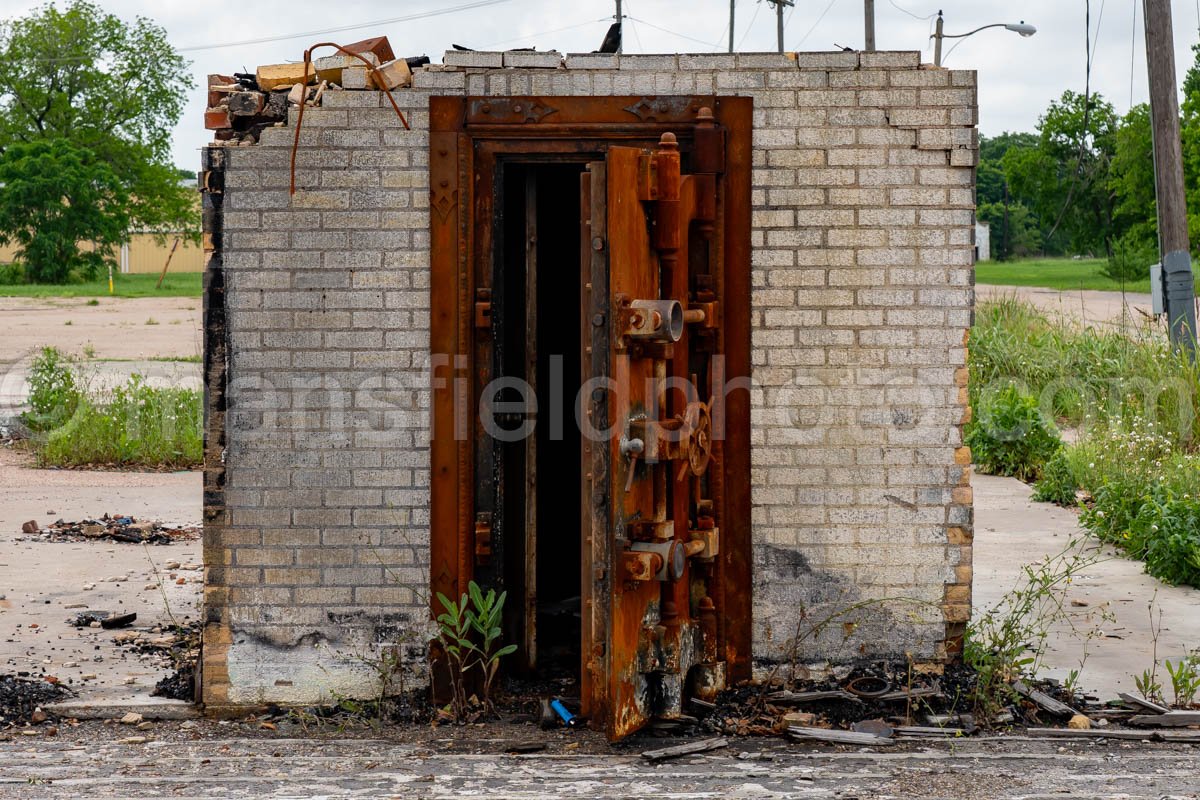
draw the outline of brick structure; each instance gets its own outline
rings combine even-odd
[[[374,691],[368,661],[380,646],[397,646],[413,669],[410,687],[421,683],[428,623],[429,549],[429,97],[436,96],[742,95],[753,99],[752,273],[753,395],[752,435],[753,637],[755,662],[847,660],[870,655],[941,659],[958,649],[970,606],[972,519],[969,452],[962,446],[961,427],[967,416],[966,339],[973,308],[974,169],[977,155],[975,73],[921,66],[916,52],[837,52],[784,55],[579,55],[447,53],[447,63],[416,71],[412,87],[391,93],[413,127],[406,131],[380,91],[327,91],[321,107],[306,109],[296,162],[296,195],[288,194],[294,127],[267,128],[256,145],[205,150],[207,271],[206,619],[203,652],[203,701],[214,709],[266,702],[297,702]]]

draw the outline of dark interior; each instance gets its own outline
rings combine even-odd
[[[504,582],[510,593],[505,614],[505,639],[521,646],[511,663],[513,672],[537,679],[578,679],[580,667],[581,607],[580,475],[581,447],[574,406],[581,379],[580,312],[580,175],[586,167],[583,163],[506,163],[497,182],[498,242],[504,258],[498,262],[494,296],[499,305],[499,374],[533,380],[536,387],[536,558],[535,593],[536,657],[533,664],[525,650],[527,615],[526,503],[527,446],[524,439],[503,445],[501,512]],[[536,328],[533,337],[527,336],[527,240],[532,233],[536,270]],[[527,196],[530,186],[535,194],[533,226],[529,226]],[[536,348],[536,375],[528,376],[529,346]]]

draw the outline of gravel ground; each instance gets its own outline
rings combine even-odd
[[[291,798],[299,797],[510,798],[865,798],[952,798],[960,800],[1011,798],[1197,798],[1200,749],[1185,745],[1154,745],[1137,742],[1051,742],[1013,737],[956,742],[912,742],[889,748],[864,748],[784,743],[776,739],[734,739],[726,749],[650,765],[638,756],[641,749],[674,743],[668,740],[638,740],[622,746],[595,745],[598,752],[582,753],[572,746],[579,733],[540,734],[534,727],[497,724],[461,729],[426,729],[422,741],[402,741],[345,731],[311,732],[251,730],[248,725],[192,721],[156,724],[141,730],[117,724],[89,723],[62,727],[57,737],[0,737],[0,798],[104,797]],[[539,734],[550,742],[546,752],[527,756],[505,755],[504,748],[514,740],[538,739]]]

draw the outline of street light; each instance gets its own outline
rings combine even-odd
[[[943,34],[943,20],[942,11],[939,10],[936,23],[935,33],[931,36],[935,41],[935,47],[934,60],[935,66],[942,66],[942,43],[944,38],[957,38],[961,39],[972,35],[978,32],[989,28],[1002,27],[1023,37],[1033,36],[1037,31],[1036,27],[1021,21],[1017,23],[997,23],[985,25],[963,34]]]

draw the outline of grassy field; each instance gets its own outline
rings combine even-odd
[[[160,290],[155,288],[159,276],[155,274],[114,274],[114,297],[199,297],[202,292],[202,273],[168,273]],[[99,297],[108,296],[107,276],[93,282],[66,284],[0,284],[0,296],[37,297]]]
[[[1004,262],[994,261],[981,262],[976,265],[976,282],[982,284],[1018,286],[1043,287],[1069,291],[1082,289],[1112,291],[1147,293],[1151,290],[1148,276],[1143,280],[1123,285],[1104,276],[1101,272],[1105,259],[1085,259],[1055,258],[1051,259],[1033,259]]]

